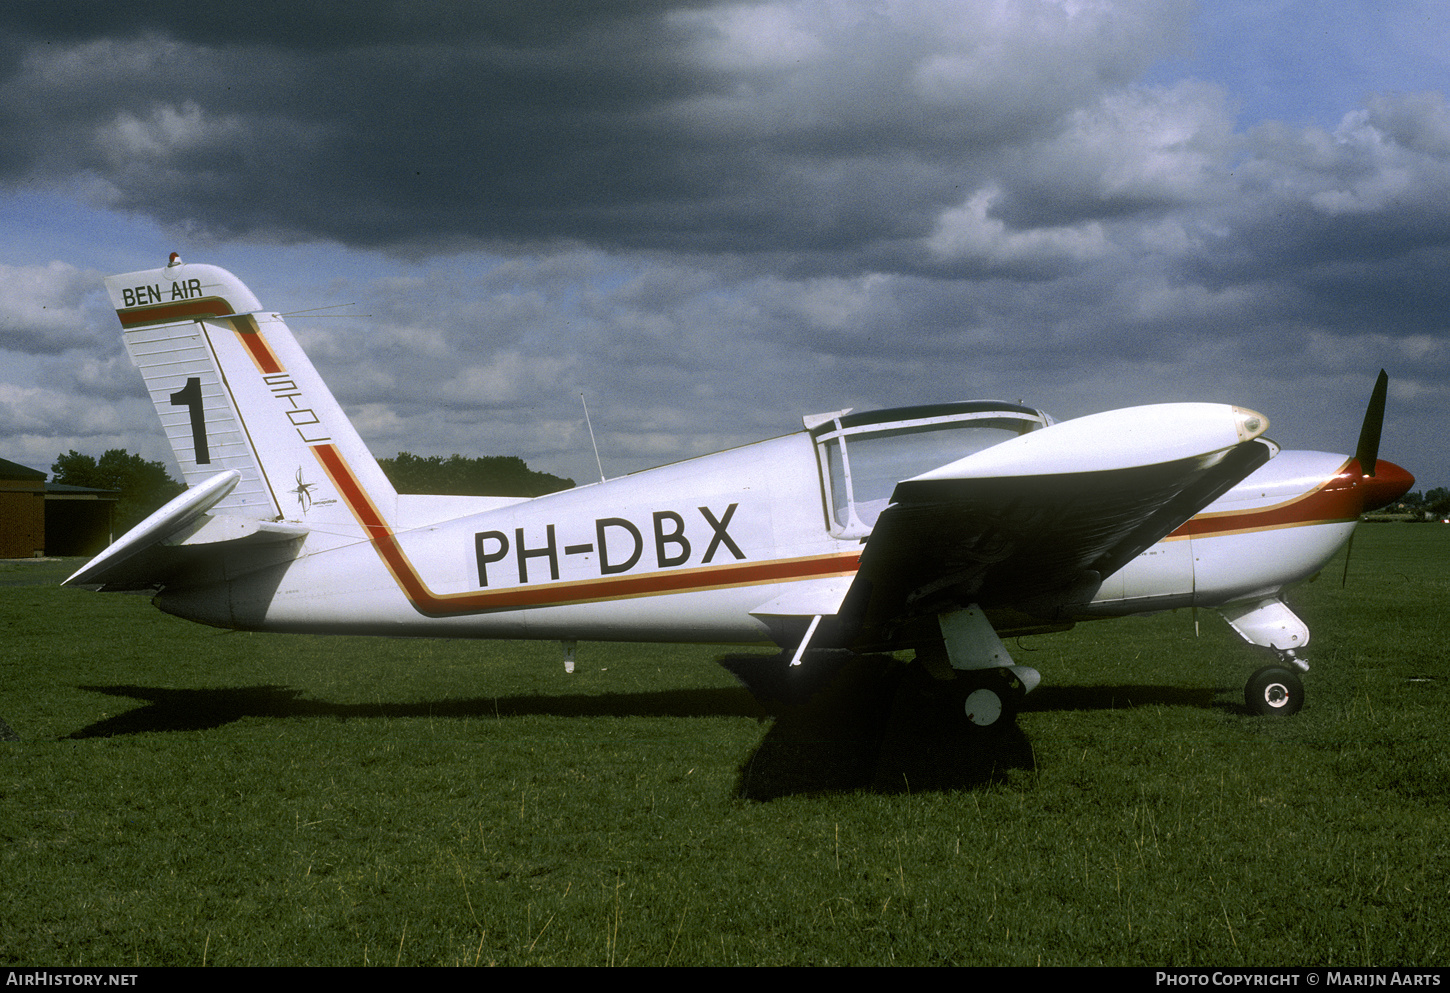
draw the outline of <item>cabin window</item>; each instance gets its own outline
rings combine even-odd
[[[820,457],[825,504],[832,532],[844,538],[868,535],[899,482],[1046,425],[1051,419],[1039,411],[998,405],[962,404],[838,415],[813,430]]]

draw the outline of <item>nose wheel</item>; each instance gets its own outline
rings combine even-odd
[[[1299,675],[1292,670],[1281,666],[1271,665],[1257,670],[1250,678],[1245,687],[1245,701],[1250,710],[1258,714],[1288,716],[1298,712],[1304,703],[1305,692]]]

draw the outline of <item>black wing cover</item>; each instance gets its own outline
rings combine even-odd
[[[890,506],[879,517],[863,552],[859,571],[842,607],[857,627],[859,643],[889,642],[893,631],[911,620],[976,603],[988,610],[1004,610],[1049,623],[1068,619],[1074,606],[1090,602],[1102,581],[1204,508],[1273,456],[1271,445],[1253,440],[1213,455],[1152,465],[1100,471],[985,478],[914,480],[897,484]]]

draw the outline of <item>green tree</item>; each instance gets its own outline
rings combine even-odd
[[[399,493],[420,494],[532,497],[574,487],[574,481],[530,469],[522,459],[510,456],[494,456],[467,458],[455,453],[446,459],[440,456],[420,457],[401,451],[396,458],[378,460],[381,467]]]
[[[1443,487],[1437,487],[1427,491],[1424,496],[1424,507],[1437,517],[1445,517],[1450,514],[1450,490]]]
[[[59,456],[51,468],[52,482],[116,491],[118,495],[115,523],[118,534],[124,532],[186,489],[172,478],[162,462],[149,462],[123,449],[110,449],[98,459],[72,450]]]

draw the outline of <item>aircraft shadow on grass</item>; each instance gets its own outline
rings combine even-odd
[[[968,726],[956,704],[917,666],[849,670],[807,702],[784,707],[743,767],[736,787],[739,797],[760,800],[801,793],[865,790],[882,793],[970,790],[1004,780],[1015,770],[1034,770],[1035,758],[1030,740],[1015,723],[989,731]],[[1247,714],[1247,707],[1226,703],[1221,690],[1138,685],[1040,688],[1025,700],[1024,712],[1124,709],[1157,705],[1211,708]]]
[[[150,702],[137,708],[102,720],[67,736],[72,739],[119,736],[152,732],[196,731],[220,727],[247,717],[280,718],[332,717],[339,720],[424,717],[489,719],[537,715],[568,717],[595,716],[737,716],[764,717],[766,712],[742,691],[734,689],[664,691],[626,694],[535,695],[463,698],[400,703],[380,702],[345,704],[302,698],[302,690],[278,685],[208,689],[179,689],[131,685],[81,686],[83,690]]]
[[[491,719],[526,716],[671,716],[675,717],[738,716],[771,721],[761,740],[742,763],[734,792],[739,798],[764,801],[791,795],[861,790],[892,793],[975,789],[1036,766],[1031,742],[1015,724],[986,734],[969,727],[918,667],[883,665],[867,659],[846,664],[826,686],[806,699],[763,705],[739,688],[697,689],[626,694],[530,695],[390,703],[342,704],[302,698],[302,690],[276,685],[206,689],[182,689],[129,685],[79,687],[86,690],[148,702],[75,731],[69,739],[123,736],[146,733],[208,730],[249,717],[276,718],[330,717],[338,720],[417,717]],[[1027,712],[1118,709],[1160,705],[1246,711],[1213,689],[1137,685],[1133,686],[1043,687],[1027,699]]]

